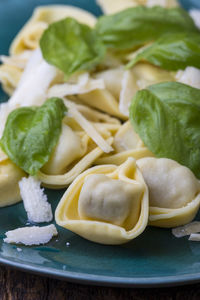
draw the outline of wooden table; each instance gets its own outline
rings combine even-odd
[[[136,288],[130,289],[103,287],[81,285],[67,282],[22,272],[8,267],[0,266],[0,300],[60,300],[64,299],[71,300],[102,300],[106,299],[111,300],[117,299],[122,300],[152,300],[156,299],[161,300],[200,300],[200,284],[190,285],[179,287],[152,289],[138,289]]]

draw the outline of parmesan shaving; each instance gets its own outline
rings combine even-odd
[[[69,116],[73,117],[76,121],[86,132],[90,137],[100,148],[100,149],[106,153],[113,151],[113,148],[109,145],[107,141],[105,141],[103,137],[102,137],[91,123],[78,111],[75,105],[74,105],[69,101],[65,99],[64,100],[64,101],[69,110],[68,111],[68,116]]]
[[[60,84],[55,85],[49,89],[48,93],[48,97],[61,97],[78,94],[82,94],[87,93],[93,90],[100,89],[105,89],[105,85],[103,80],[101,79],[94,79],[90,78],[88,73],[85,73],[79,76],[76,84],[72,84],[68,83]]]
[[[38,49],[33,52],[30,58],[20,80],[19,84],[12,96],[7,103],[0,104],[0,138],[1,138],[7,118],[10,112],[17,108],[17,107],[24,106],[42,105],[46,98],[46,92],[51,82],[56,75],[57,69],[45,62],[45,61],[42,57],[41,51]]]
[[[200,30],[200,10],[196,9],[193,9],[189,11],[189,13],[195,23],[195,24]]]
[[[40,227],[36,226],[19,228],[14,230],[9,231],[5,233],[6,237],[5,239],[4,237],[4,242],[9,243],[22,244],[30,246],[31,245],[36,245],[45,244],[49,242],[52,238],[53,236],[57,236],[58,234],[55,225],[51,224],[51,225],[43,227]]]
[[[195,222],[190,223],[186,225],[178,227],[172,229],[172,234],[176,237],[178,238],[183,237],[187,235],[190,235],[191,234],[200,232],[200,222],[195,221]]]
[[[20,106],[24,106],[41,105],[46,98],[46,92],[51,82],[56,76],[56,68],[48,64],[43,58],[40,50],[36,50],[31,57],[25,69],[18,86],[12,97],[10,98],[9,102],[13,105]]]
[[[134,77],[131,71],[129,70],[127,71],[125,71],[122,80],[122,88],[120,94],[119,104],[119,108],[120,112],[126,116],[129,116],[129,107],[131,103],[131,101],[133,97],[138,90],[138,88]]]
[[[194,233],[192,233],[189,238],[190,241],[200,241],[200,234]]]
[[[158,5],[163,7],[167,7],[167,0],[147,0],[146,6],[148,7],[152,7]]]
[[[198,69],[194,67],[187,67],[184,71],[180,70],[176,73],[176,79],[178,82],[192,86],[192,87],[200,89],[200,69]]]
[[[51,206],[47,201],[47,196],[44,194],[44,190],[40,188],[40,182],[36,179],[33,177],[29,176],[28,178],[24,178],[19,182],[20,192],[24,205],[24,207],[27,213],[29,221],[38,223],[43,222],[48,222],[52,220],[53,216]]]

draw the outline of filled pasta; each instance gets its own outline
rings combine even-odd
[[[150,209],[149,224],[154,226],[165,227],[172,227],[186,224],[193,220],[199,208],[200,202],[200,183],[189,169],[170,159],[162,158],[142,158],[136,162],[143,175],[149,189],[149,197]]]
[[[148,190],[139,170],[133,158],[129,158],[127,161],[118,167],[114,165],[105,165],[94,167],[86,171],[77,177],[65,193],[62,198],[56,210],[55,216],[57,224],[70,230],[89,240],[100,243],[107,244],[121,244],[129,241],[135,238],[145,230],[148,220]]]

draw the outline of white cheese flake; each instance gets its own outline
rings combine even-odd
[[[131,103],[131,101],[133,97],[138,90],[138,89],[135,78],[130,70],[124,72],[122,80],[122,86],[120,94],[119,103],[119,108],[120,112],[126,116],[129,116],[129,107]]]
[[[21,244],[28,245],[26,246],[35,245],[45,244],[47,243],[51,240],[53,236],[57,236],[58,233],[56,229],[55,225],[51,224],[51,225],[43,227],[36,226],[28,227],[17,228],[17,229],[9,231],[5,233],[6,237],[5,239],[4,237],[4,242],[8,243]]]
[[[192,86],[192,87],[200,89],[200,69],[198,69],[194,67],[187,67],[184,71],[180,70],[176,73],[176,79],[178,82]]]
[[[200,10],[196,9],[193,9],[189,11],[189,13],[195,23],[195,24],[200,30]]]
[[[163,7],[167,7],[167,0],[147,0],[146,6],[149,7],[157,6],[158,5]]]
[[[89,73],[84,73],[79,76],[76,83],[74,84],[69,83],[59,84],[53,86],[49,89],[48,93],[48,97],[61,97],[61,98],[65,96],[82,94],[90,92],[97,89],[105,89],[105,85],[103,79],[94,79],[90,78]]]
[[[83,128],[93,141],[98,145],[100,149],[106,153],[113,151],[113,149],[109,144],[100,134],[92,124],[92,123],[87,120],[78,110],[75,105],[74,105],[69,101],[65,99],[63,100],[68,108],[68,116],[69,116],[73,117],[78,124]]]
[[[45,101],[46,97],[46,93],[49,86],[52,80],[53,80],[57,73],[56,68],[48,64],[43,58],[40,50],[38,49],[33,52],[33,53],[29,60],[20,80],[19,84],[17,88],[12,96],[9,101],[13,105],[20,106],[24,106],[41,105]]]
[[[53,216],[51,206],[47,201],[47,197],[44,193],[44,189],[40,189],[40,181],[39,181],[35,178],[31,176],[27,177],[29,178],[24,178],[19,182],[20,192],[24,205],[24,207],[27,213],[29,221],[38,223],[43,222],[50,222],[53,218]]]
[[[194,233],[190,235],[189,240],[192,241],[200,241],[200,234]]]
[[[178,238],[183,237],[187,235],[188,235],[200,232],[200,222],[196,221],[194,222],[192,222],[183,226],[177,227],[172,229],[172,234],[176,237]]]

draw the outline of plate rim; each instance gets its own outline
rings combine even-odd
[[[22,271],[31,273],[56,279],[69,281],[69,282],[87,285],[92,285],[112,287],[133,288],[147,288],[170,287],[177,286],[194,284],[200,282],[200,272],[191,273],[189,274],[173,275],[158,277],[159,276],[139,277],[111,276],[96,274],[72,271],[63,270],[46,266],[39,266],[33,263],[18,262],[14,261],[15,260],[3,258],[0,253],[0,265],[6,266]]]
[[[170,276],[155,277],[126,277],[108,276],[102,275],[86,274],[82,272],[75,272],[48,267],[36,266],[30,264],[15,262],[11,260],[0,257],[0,264],[22,271],[48,277],[80,284],[89,285],[104,286],[111,287],[134,288],[154,288],[171,287],[185,285],[189,285],[197,283],[200,281],[200,272],[191,274],[174,275]]]

